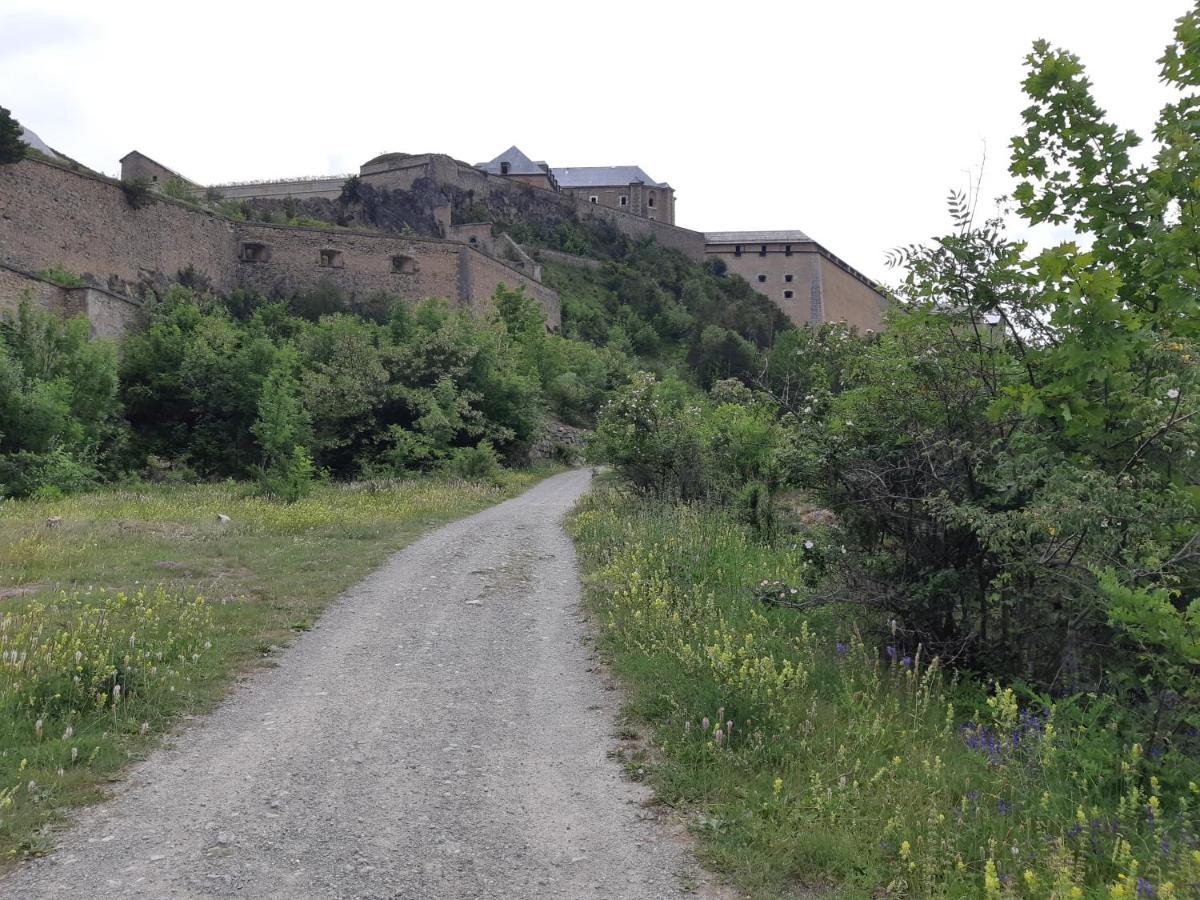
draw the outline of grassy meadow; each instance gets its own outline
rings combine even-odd
[[[815,527],[765,542],[721,511],[643,501],[599,486],[576,510],[572,522],[591,606],[603,630],[602,644],[631,692],[628,713],[633,731],[648,726],[653,738],[628,761],[631,774],[648,778],[661,801],[689,812],[704,860],[754,897],[1196,897],[1200,880],[1195,773],[1157,771],[1137,744],[1123,744],[1098,707],[1090,711],[1037,704],[1010,688],[947,680],[931,660],[899,654],[889,644],[864,639],[853,612],[843,608],[803,609],[828,555],[842,553],[834,531]],[[799,609],[764,602],[800,603]]]
[[[52,847],[51,829],[68,807],[97,800],[129,761],[143,754],[184,717],[204,711],[225,694],[235,677],[269,662],[274,651],[311,625],[333,598],[422,532],[515,495],[545,473],[504,473],[499,484],[429,477],[398,481],[317,485],[311,495],[289,506],[257,496],[255,486],[231,483],[193,486],[142,485],[104,490],[53,501],[0,501],[0,864]]]

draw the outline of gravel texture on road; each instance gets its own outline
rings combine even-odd
[[[614,758],[616,697],[591,649],[572,544],[560,526],[564,515],[590,482],[587,472],[575,471],[547,479],[523,495],[430,534],[398,553],[329,609],[316,627],[279,654],[277,667],[252,676],[215,711],[134,769],[111,801],[80,813],[52,855],[22,865],[0,882],[0,896],[13,898],[208,897],[287,898],[653,898],[724,895],[696,866],[678,831],[646,805],[650,791],[625,779]]]

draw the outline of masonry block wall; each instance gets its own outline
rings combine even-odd
[[[234,222],[166,200],[149,201],[142,209],[132,208],[119,184],[29,158],[15,164],[0,166],[0,261],[33,273],[56,265],[72,273],[92,275],[98,282],[119,289],[122,282],[133,284],[147,274],[160,273],[172,277],[190,265],[209,278],[218,290],[230,290],[236,283],[236,246]]]
[[[242,286],[268,296],[287,297],[310,290],[320,281],[328,281],[352,298],[362,299],[372,295],[387,294],[414,300],[438,296],[456,305],[460,302],[458,243],[351,232],[242,223],[238,228],[239,244],[238,281]]]
[[[522,288],[542,303],[551,324],[559,323],[558,294],[512,268],[462,243],[384,234],[232,222],[220,216],[160,198],[134,209],[119,184],[34,159],[0,168],[0,264],[26,276],[7,275],[0,282],[0,304],[15,305],[28,289],[41,306],[67,312],[67,302],[76,304],[78,312],[96,316],[92,327],[104,331],[130,327],[135,320],[136,301],[128,311],[112,302],[112,295],[64,294],[55,285],[30,284],[29,275],[56,266],[121,291],[147,277],[162,276],[172,279],[191,266],[223,293],[240,286],[273,296],[289,296],[328,281],[355,298],[383,293],[410,299],[441,297],[458,306],[485,310],[497,283]]]
[[[0,314],[14,312],[24,299],[36,307],[66,318],[84,316],[88,318],[93,337],[114,338],[140,327],[143,321],[141,304],[136,300],[90,286],[66,288],[33,274],[20,271],[0,264]]]

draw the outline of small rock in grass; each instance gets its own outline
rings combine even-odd
[[[217,521],[222,524],[226,524],[231,521],[230,517],[221,513],[217,513]]]

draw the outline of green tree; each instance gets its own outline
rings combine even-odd
[[[1028,223],[1064,225],[1080,237],[1036,253],[1005,236],[1000,221],[976,223],[967,198],[951,195],[952,234],[896,253],[909,272],[899,293],[906,303],[881,337],[857,345],[824,402],[828,412],[819,423],[801,423],[828,502],[838,509],[860,553],[847,576],[854,591],[898,619],[901,639],[948,658],[1056,691],[1120,691],[1142,736],[1159,751],[1178,745],[1200,712],[1195,651],[1200,590],[1200,466],[1195,459],[1200,439],[1200,315],[1200,177],[1200,6],[1182,17],[1162,62],[1162,78],[1181,95],[1163,109],[1154,133],[1156,152],[1149,164],[1132,161],[1139,137],[1112,124],[1098,106],[1079,58],[1038,41],[1027,59],[1025,132],[1012,142],[1016,208]]]
[[[22,141],[22,127],[12,116],[8,109],[0,107],[0,164],[8,164],[18,162],[26,156],[27,145]]]

